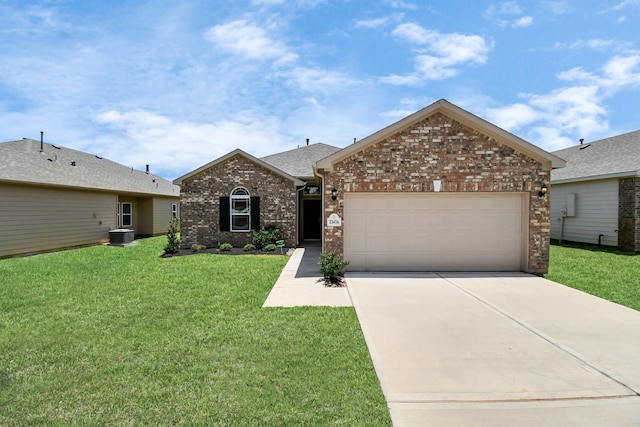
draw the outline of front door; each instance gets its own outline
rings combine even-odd
[[[321,199],[303,199],[303,240],[308,239],[321,239]]]

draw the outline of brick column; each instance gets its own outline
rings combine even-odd
[[[619,180],[619,196],[618,219],[618,245],[619,249],[629,251],[640,252],[640,177],[633,178],[624,178]]]

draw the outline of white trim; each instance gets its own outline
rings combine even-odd
[[[630,171],[615,173],[598,175],[588,176],[583,176],[579,177],[562,179],[558,180],[551,179],[551,184],[559,184],[574,183],[578,182],[600,180],[618,178],[631,178],[640,176],[640,170],[635,171]]]
[[[230,232],[251,232],[251,199],[250,192],[244,187],[240,186],[235,188],[231,191],[230,196],[229,208],[230,210]],[[243,217],[247,217],[247,229],[234,229],[234,217],[240,218]],[[234,213],[234,201],[242,201],[246,201],[246,213],[242,212]],[[240,190],[244,191],[247,195],[234,195],[235,192]]]

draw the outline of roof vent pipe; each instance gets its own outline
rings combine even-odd
[[[580,138],[579,141],[580,141],[580,145],[582,145],[584,141],[584,138]]]
[[[41,131],[40,132],[41,136],[40,141],[40,152],[43,153],[44,153],[43,137],[43,133],[45,132]]]
[[[306,138],[306,145],[309,146],[309,138]]]
[[[149,174],[149,166],[147,163],[146,168],[146,174]]]

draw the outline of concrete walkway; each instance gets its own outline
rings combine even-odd
[[[348,273],[346,288],[325,288],[317,263],[320,255],[319,244],[296,249],[266,301],[263,307],[324,306],[354,306],[395,427],[432,426],[603,426],[640,426],[640,312],[592,296],[538,277],[522,273],[404,273],[400,274]]]
[[[318,264],[321,252],[321,246],[319,242],[305,242],[305,247],[297,248],[286,265],[262,307],[326,306],[353,306],[346,288],[325,287],[323,277]]]

